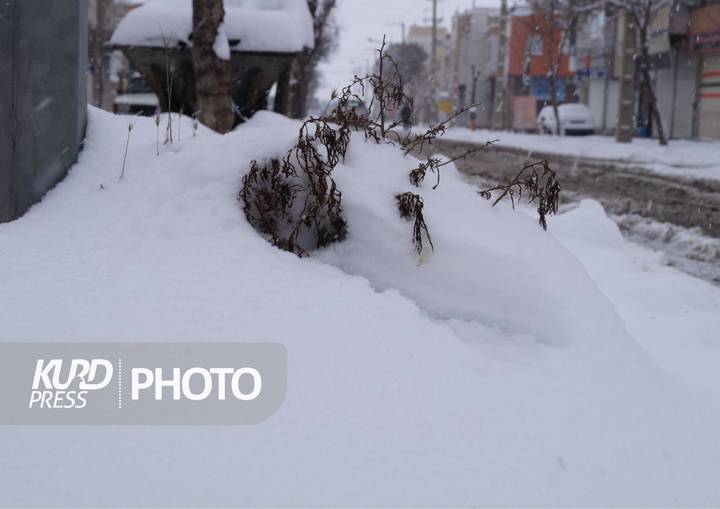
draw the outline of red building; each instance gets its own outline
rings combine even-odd
[[[560,16],[528,11],[524,13],[514,14],[511,21],[508,62],[508,74],[510,89],[514,96],[535,96],[538,108],[550,102],[552,96],[551,77],[555,68],[555,95],[559,102],[572,102],[574,93],[573,80],[575,73],[575,65],[570,56],[570,42],[567,33],[562,30],[562,20]]]

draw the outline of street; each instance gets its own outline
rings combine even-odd
[[[558,180],[562,186],[561,205],[567,205],[585,198],[591,198],[601,202],[610,217],[618,223],[622,232],[631,240],[665,252],[667,256],[667,263],[719,285],[720,282],[720,181],[666,176],[657,174],[640,167],[599,160],[535,152],[529,155],[527,150],[513,149],[494,145],[455,163],[464,174],[477,177],[479,186],[493,186],[506,177],[514,177],[525,164],[547,159],[552,169],[558,172]],[[450,156],[468,147],[466,142],[436,140],[435,144],[438,150]],[[676,242],[681,235],[684,242]]]

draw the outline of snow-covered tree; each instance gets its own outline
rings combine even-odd
[[[294,118],[302,118],[306,117],[308,99],[313,96],[318,84],[319,77],[317,67],[320,62],[328,57],[337,46],[338,30],[333,18],[333,14],[337,4],[337,0],[308,0],[308,6],[313,19],[314,48],[305,48],[296,58],[286,79],[290,82],[290,101],[288,114]],[[283,89],[283,83],[278,87]]]
[[[388,46],[387,53],[390,55],[397,66],[397,74],[403,78],[410,94],[416,96],[423,92],[422,87],[426,85],[429,80],[429,72],[427,64],[428,56],[421,46],[413,43],[395,43]],[[396,80],[399,76],[389,76],[388,81]]]

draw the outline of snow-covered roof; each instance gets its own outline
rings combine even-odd
[[[224,0],[225,11],[224,32],[230,42],[241,41],[230,48],[234,51],[288,53],[299,52],[305,47],[313,47],[313,27],[312,18],[305,0]],[[171,47],[176,46],[180,41],[191,46],[190,37],[192,30],[192,0],[151,0],[129,13],[120,23],[110,40],[110,44],[123,46],[164,47],[163,38],[171,40]]]

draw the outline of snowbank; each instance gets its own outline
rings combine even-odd
[[[246,223],[236,196],[251,159],[281,155],[296,140],[298,124],[269,113],[260,113],[234,133],[222,136],[203,131],[193,138],[188,120],[183,120],[180,139],[156,155],[156,127],[152,119],[138,118],[132,131],[124,179],[119,179],[129,119],[90,109],[86,146],[70,176],[18,221],[0,226],[0,341],[279,341],[288,348],[288,394],[280,411],[268,421],[253,427],[0,427],[0,506],[711,506],[720,499],[719,407],[654,364],[626,331],[621,317],[575,257],[531,217],[507,206],[493,207],[447,171],[437,191],[423,185],[426,217],[436,252],[419,260],[411,244],[411,224],[398,216],[393,195],[411,189],[406,174],[415,165],[392,148],[353,140],[348,158],[336,175],[350,227],[348,239],[305,260],[273,248]],[[593,240],[617,261],[624,244],[600,209],[587,204],[549,223],[579,251]],[[670,298],[664,281],[657,280],[657,299]],[[640,271],[631,264],[622,267],[631,278]],[[720,301],[713,293],[708,307]]]
[[[231,51],[254,52],[292,53],[301,51],[305,47],[313,47],[314,43],[312,19],[305,1],[291,0],[225,0],[224,36],[229,40]],[[108,44],[123,46],[164,47],[163,37],[170,42],[170,47],[175,47],[180,43],[191,46],[190,36],[192,32],[192,0],[151,0],[131,11],[120,23]]]
[[[600,288],[612,301],[632,335],[654,361],[678,380],[709,396],[715,402],[720,401],[720,386],[717,368],[720,364],[720,289],[699,279],[691,278],[668,265],[661,253],[642,248],[631,242],[624,242],[616,224],[606,216],[600,204],[591,200],[583,200],[578,207],[555,218],[552,232],[583,264]]]

